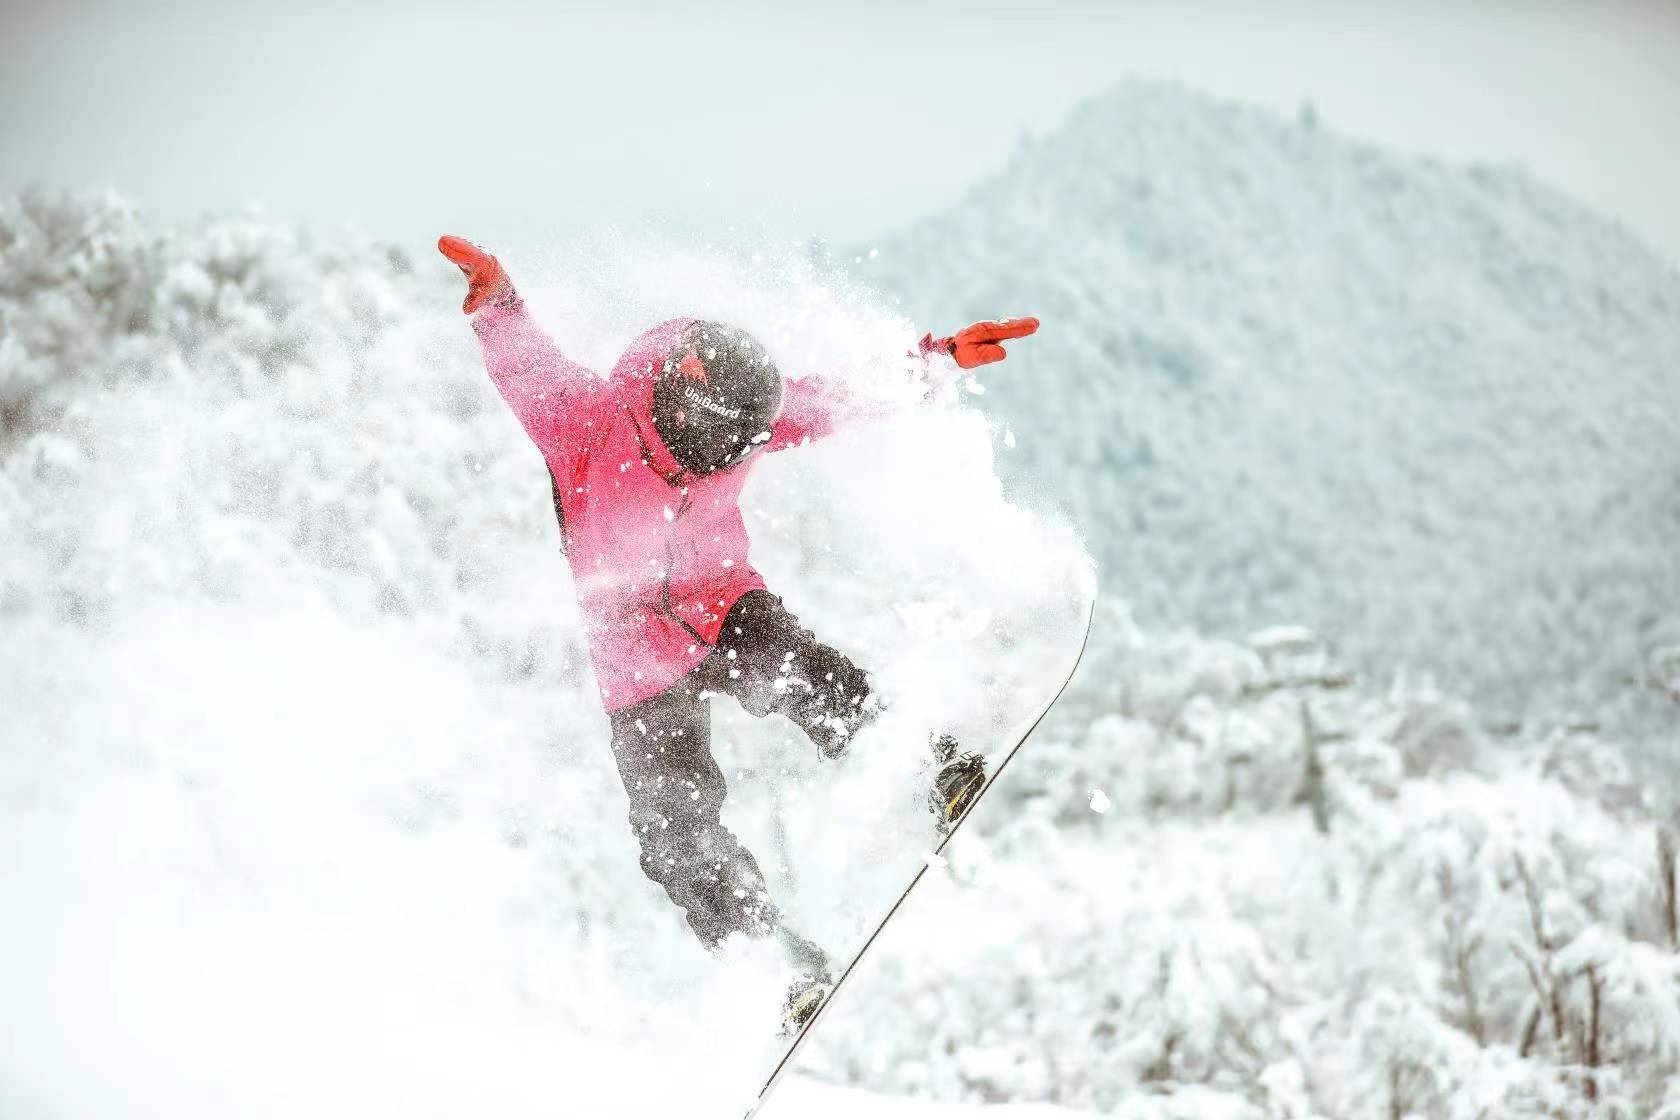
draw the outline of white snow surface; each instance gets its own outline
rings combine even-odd
[[[605,885],[589,878],[635,871],[628,835],[587,835],[588,799],[609,796],[606,767],[560,764],[528,746],[528,727],[554,710],[465,673],[459,660],[408,647],[402,626],[354,624],[302,605],[293,610],[178,607],[137,614],[94,644],[34,626],[2,646],[12,745],[56,744],[53,753],[9,751],[2,765],[7,845],[0,863],[0,896],[12,918],[0,932],[0,981],[11,1009],[0,1027],[0,1111],[13,1116],[468,1116],[739,1116],[751,1102],[784,977],[764,960],[719,967],[682,936],[659,936],[662,900],[635,889],[637,916],[622,926],[596,904]],[[767,1115],[843,1116],[865,1099],[885,1115],[922,1115],[918,1106],[795,1083]],[[618,855],[593,868],[577,854],[580,843]],[[19,703],[72,686],[73,701]],[[999,1115],[1069,1115],[1028,1109]]]

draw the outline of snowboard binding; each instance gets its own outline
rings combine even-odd
[[[973,803],[985,786],[986,778],[984,759],[980,755],[960,751],[958,741],[950,735],[940,735],[933,742],[932,749],[936,770],[929,796],[929,804],[938,822],[941,835],[948,834]]]

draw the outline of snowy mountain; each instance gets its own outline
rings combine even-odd
[[[1510,168],[1448,166],[1379,150],[1324,129],[1309,108],[1294,120],[1167,86],[1132,83],[1087,104],[953,206],[859,252],[851,273],[895,297],[916,320],[943,324],[1006,314],[1039,313],[1045,327],[985,382],[980,405],[1017,440],[998,460],[1007,479],[1069,503],[1099,554],[1107,591],[1129,602],[1144,625],[1238,634],[1283,620],[1311,624],[1363,669],[1423,672],[1482,701],[1490,717],[1643,707],[1646,727],[1673,728],[1669,714],[1627,688],[1652,650],[1680,639],[1680,272],[1621,228]]]

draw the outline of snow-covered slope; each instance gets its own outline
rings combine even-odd
[[[1680,639],[1680,274],[1623,229],[1513,170],[1410,159],[1335,135],[1306,111],[1295,121],[1159,84],[1125,84],[1086,105],[951,208],[857,253],[851,272],[896,297],[917,320],[953,324],[971,317],[1037,312],[1045,327],[985,382],[981,403],[1017,440],[999,459],[1006,476],[1071,504],[1094,542],[1110,592],[1130,602],[1143,624],[1238,634],[1282,620],[1310,623],[1361,665],[1383,674],[1411,667],[1482,699],[1491,715],[1514,715],[1526,703],[1541,717],[1623,701],[1649,650]]]
[[[464,1023],[522,1053],[537,1039],[567,1058],[512,1076],[503,1068],[502,1115],[537,1115],[562,1096],[606,1117],[669,1113],[679,1096],[694,1116],[738,1116],[769,1070],[789,967],[769,948],[713,963],[640,868],[557,541],[543,463],[489,384],[446,264],[418,272],[398,253],[345,237],[321,242],[254,220],[157,231],[117,200],[0,200],[0,824],[0,982],[12,1014],[0,1028],[0,1114],[362,1114],[393,1061],[421,1068],[399,1099],[461,1116],[472,1077],[450,1061]],[[756,562],[804,620],[893,685],[872,751],[837,769],[785,723],[720,712],[714,749],[732,784],[728,821],[762,855],[780,906],[834,953],[846,952],[916,866],[933,824],[914,783],[932,725],[978,735],[1039,701],[1076,631],[1047,643],[1046,619],[1083,623],[1093,573],[1076,533],[1001,499],[982,417],[935,403],[761,463],[744,497]],[[786,365],[860,378],[860,391],[919,402],[928,388],[901,368],[913,330],[893,312],[817,283],[795,254],[766,263],[619,243],[608,265],[550,276],[506,250],[542,320],[598,369],[649,322],[683,311],[749,322]],[[611,1082],[640,1061],[655,1077],[613,1099]],[[568,1051],[582,1033],[618,1063]],[[103,1077],[76,1082],[83,1061]]]

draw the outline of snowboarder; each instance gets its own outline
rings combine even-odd
[[[778,937],[802,975],[790,995],[789,1016],[796,1024],[810,1015],[826,990],[828,965],[821,951],[782,922],[754,857],[719,820],[727,786],[710,749],[709,696],[727,694],[755,717],[777,712],[795,722],[827,759],[838,759],[879,710],[879,698],[866,671],[802,626],[751,565],[739,497],[755,457],[818,439],[843,420],[868,410],[821,377],[784,378],[762,345],[741,329],[711,321],[678,318],[655,326],[634,340],[605,380],[565,356],[529,314],[498,259],[461,238],[445,236],[438,247],[468,278],[465,302],[490,376],[547,462],[563,548],[572,569],[595,672],[644,873],[664,888],[701,942],[713,948],[731,933]],[[934,742],[936,771],[929,799],[943,828],[958,819],[984,780],[983,761],[943,735]],[[1036,318],[977,323],[947,338],[922,337],[915,355],[948,354],[965,370],[1005,358],[1000,342],[1034,333]]]

